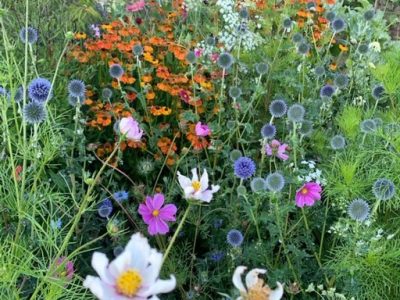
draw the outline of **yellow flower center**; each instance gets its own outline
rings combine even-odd
[[[154,210],[152,213],[153,216],[156,217],[158,216],[160,212],[158,211],[160,210]]]
[[[121,294],[124,296],[128,297],[132,297],[136,294],[140,287],[142,282],[142,278],[140,274],[136,271],[132,269],[128,269],[128,270],[122,273],[121,274],[116,281],[116,290]]]
[[[270,293],[271,291],[268,285],[264,285],[264,281],[261,279],[259,279],[256,284],[249,288],[247,295],[244,296],[244,299],[249,300],[264,300],[269,299]]]
[[[308,193],[308,189],[306,188],[302,188],[301,193],[304,195]]]
[[[201,183],[198,181],[193,181],[192,184],[193,190],[194,188],[195,192],[199,191],[201,187]]]

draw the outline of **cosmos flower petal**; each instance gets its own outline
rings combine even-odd
[[[184,176],[178,171],[178,181],[181,187],[184,189],[187,187],[192,185],[192,182],[188,177]]]
[[[122,297],[119,295],[98,277],[96,277],[88,275],[84,281],[83,286],[87,288],[100,300],[107,300],[111,299],[120,300],[125,300],[125,297]]]
[[[219,185],[212,185],[211,188],[212,193],[215,193],[219,191],[220,187]]]
[[[154,210],[159,210],[162,206],[164,203],[164,195],[160,193],[158,193],[154,195],[153,200],[153,206]]]
[[[197,170],[198,169],[194,168],[191,170],[192,174],[192,182],[195,181],[199,181],[198,174],[197,175]]]
[[[273,290],[272,289],[269,296],[269,300],[280,300],[282,298],[283,294],[283,285],[279,282],[277,282],[277,288]]]
[[[95,252],[92,257],[92,259],[91,263],[93,268],[97,273],[102,281],[103,281],[109,284],[112,284],[114,280],[110,273],[108,272],[107,268],[109,264],[109,260],[105,254],[99,252]]]
[[[212,200],[212,194],[213,194],[211,190],[205,190],[207,191],[197,193],[196,198],[197,199],[205,202],[208,203]]]
[[[247,293],[247,291],[243,283],[241,276],[247,268],[248,267],[242,266],[238,266],[235,270],[232,279],[233,285],[242,293]]]
[[[167,221],[176,221],[176,219],[175,215],[177,211],[177,207],[175,205],[171,204],[167,204],[162,208],[160,210],[159,217]]]
[[[147,297],[151,295],[156,295],[158,294],[171,292],[176,286],[176,278],[172,275],[171,274],[170,279],[166,280],[157,279],[155,283],[146,291],[142,294],[139,296],[146,297]]]
[[[200,180],[200,185],[201,185],[200,189],[202,192],[206,190],[208,187],[208,183],[209,179],[208,178],[208,174],[205,168],[204,170]]]
[[[256,284],[259,279],[258,276],[260,274],[265,274],[267,271],[265,269],[261,269],[255,268],[248,272],[245,278],[247,288],[249,289],[254,285]]]

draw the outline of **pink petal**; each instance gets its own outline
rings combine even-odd
[[[176,219],[175,215],[177,211],[177,207],[173,204],[167,204],[162,208],[160,209],[159,216],[162,220],[169,221],[176,221]]]
[[[309,197],[313,199],[320,200],[321,198],[321,194],[317,192],[310,190],[307,195]]]
[[[305,199],[304,196],[299,193],[296,193],[296,198],[295,196],[296,204],[299,207],[304,207],[305,203]]]
[[[315,204],[315,200],[313,198],[309,197],[304,197],[306,207],[307,206],[313,206]]]
[[[160,209],[164,203],[164,195],[160,193],[156,193],[158,194],[155,194],[153,198],[153,202],[152,202],[154,210],[160,210]]]
[[[154,206],[153,205],[153,198],[149,196],[146,196],[145,204],[151,212],[155,210]]]
[[[271,156],[272,154],[272,149],[268,143],[265,148],[266,152],[267,155]]]
[[[154,218],[153,222],[150,223],[148,227],[148,231],[150,235],[162,234],[166,234],[169,230],[169,228],[167,224],[163,221],[158,218]]]
[[[277,156],[279,158],[285,161],[286,160],[290,157],[286,154],[282,153],[278,153]]]

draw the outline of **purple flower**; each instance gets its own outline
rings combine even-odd
[[[140,204],[138,212],[142,216],[143,220],[148,226],[148,231],[150,235],[160,234],[164,235],[169,232],[169,228],[166,222],[175,221],[176,219],[175,215],[177,211],[176,205],[172,204],[168,204],[163,207],[165,198],[163,194],[157,193],[153,197],[147,196],[144,204]]]
[[[299,207],[309,206],[313,206],[314,205],[316,200],[320,200],[321,198],[321,194],[322,190],[321,186],[317,183],[313,182],[309,182],[305,184],[296,192],[295,201],[296,199],[296,205]]]
[[[277,140],[273,139],[269,144],[266,144],[265,149],[266,155],[271,156],[275,156],[281,159],[282,160],[286,160],[290,157],[286,154],[286,152],[288,149],[288,145],[286,144],[282,144]]]
[[[253,160],[247,157],[239,157],[234,163],[234,175],[242,179],[247,179],[254,175],[254,174],[256,170],[256,166]]]
[[[203,137],[207,136],[211,134],[211,131],[208,125],[207,124],[203,124],[200,122],[198,122],[195,127],[195,132],[197,136],[203,136]]]

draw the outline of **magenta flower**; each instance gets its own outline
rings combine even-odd
[[[286,152],[288,149],[288,145],[286,144],[282,144],[277,140],[273,139],[269,144],[266,144],[265,149],[266,154],[269,156],[275,156],[283,160],[287,160],[289,157]]]
[[[322,190],[321,186],[317,183],[313,182],[309,182],[305,184],[296,192],[295,200],[298,207],[310,206],[314,205],[316,200],[320,200],[321,198],[321,194]]]
[[[195,48],[194,51],[194,53],[197,58],[201,57],[202,53],[203,55],[204,50],[200,48]]]
[[[164,195],[160,193],[156,193],[153,198],[148,195],[144,204],[140,204],[138,212],[142,216],[143,220],[148,226],[148,231],[150,235],[160,234],[164,235],[169,232],[169,228],[166,222],[175,221],[176,219],[175,215],[177,211],[176,205],[172,204],[168,204],[163,207],[164,201]]]
[[[75,272],[74,265],[72,261],[69,261],[65,262],[66,259],[68,259],[64,256],[62,257],[61,257],[57,260],[56,265],[59,266],[65,263],[65,269],[56,275],[57,277],[62,278],[67,278],[65,279],[70,280],[72,279]]]
[[[134,3],[126,5],[126,10],[129,12],[137,12],[143,10],[146,4],[144,0],[140,0]]]
[[[197,136],[201,136],[203,137],[207,136],[211,134],[211,131],[208,125],[207,124],[203,124],[200,122],[198,122],[195,127],[195,132]]]

